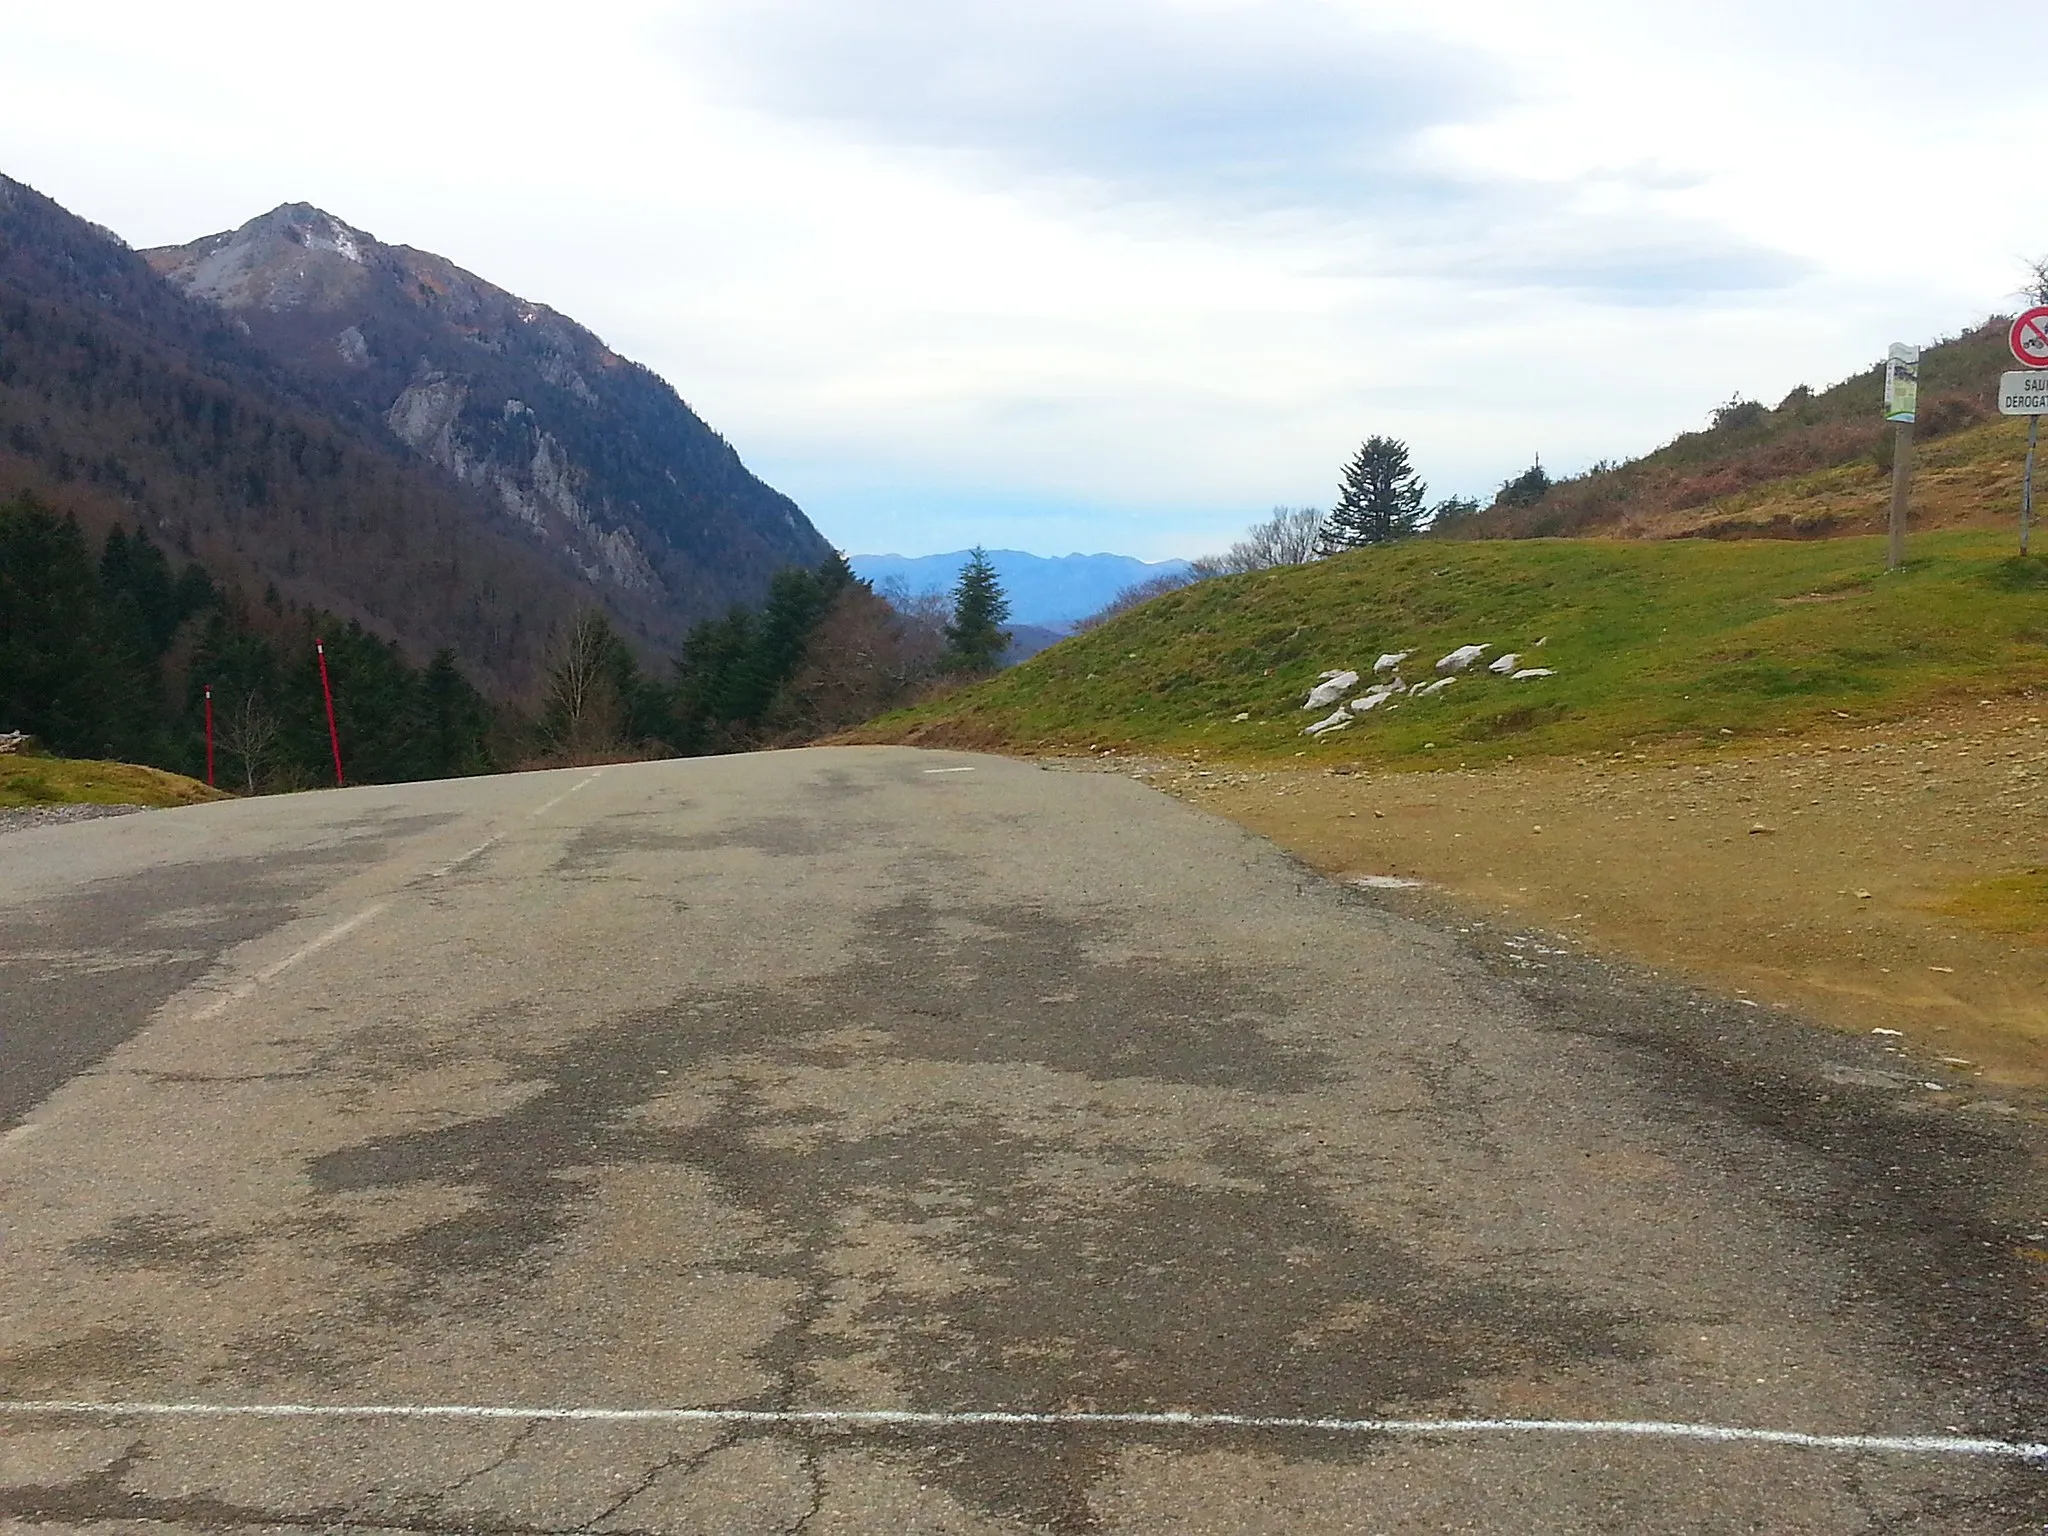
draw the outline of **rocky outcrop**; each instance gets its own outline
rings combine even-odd
[[[531,454],[525,457],[502,450],[495,457],[479,453],[458,429],[470,390],[466,383],[425,367],[386,412],[386,423],[398,438],[464,483],[486,491],[502,509],[573,558],[586,579],[634,593],[655,593],[657,576],[630,529],[600,525],[578,493],[583,477],[554,437],[534,423],[532,409],[517,399],[507,399],[501,413],[511,438],[523,428],[531,437]]]
[[[293,203],[223,234],[142,254],[178,289],[235,315],[256,345],[347,401],[597,588],[612,608],[654,639],[673,639],[697,619],[760,597],[777,568],[823,560],[829,547],[795,505],[748,473],[735,452],[658,377],[614,352],[589,331],[544,305],[521,299],[431,253],[386,244],[310,205]]]

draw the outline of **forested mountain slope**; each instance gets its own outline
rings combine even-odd
[[[693,413],[664,381],[549,307],[523,300],[428,252],[386,244],[307,204],[280,207],[231,232],[143,254],[179,290],[234,317],[257,347],[302,379],[379,423],[389,436],[475,492],[500,522],[519,528],[603,595],[606,605],[651,639],[673,643],[692,622],[762,599],[776,570],[817,565],[831,550],[795,504],[750,474],[732,448]]]
[[[327,609],[400,641],[417,657],[452,646],[479,678],[507,693],[530,682],[552,627],[590,593],[520,529],[485,514],[474,495],[393,443],[375,420],[352,419],[262,356],[221,312],[181,297],[118,240],[19,183],[0,177],[0,497],[30,489],[99,532],[118,524],[147,530],[175,553],[200,558],[221,580],[246,586],[253,601],[272,589],[276,606]]]

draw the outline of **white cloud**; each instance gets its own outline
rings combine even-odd
[[[2007,300],[2019,257],[2048,243],[2017,184],[2038,87],[1984,82],[2011,47],[2009,13],[1982,5],[1575,1],[1343,4],[1307,0],[1053,0],[1031,7],[938,0],[730,0],[297,11],[233,0],[201,32],[162,6],[42,7],[11,18],[0,68],[0,166],[140,244],[192,239],[288,200],[310,200],[386,239],[425,246],[580,319],[658,371],[849,548],[1121,547],[1146,556],[1193,552],[1275,502],[1327,501],[1337,464],[1368,431],[1401,434],[1438,490],[1484,492],[1538,451],[1558,468],[1649,448],[1736,391],[1768,397],[1860,368],[1889,341],[1950,331]]]

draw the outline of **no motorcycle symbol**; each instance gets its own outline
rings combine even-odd
[[[2037,306],[2026,310],[2014,319],[2009,335],[2010,347],[2015,358],[2029,368],[2048,368],[2048,306]]]

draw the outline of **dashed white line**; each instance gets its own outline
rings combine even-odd
[[[1948,1434],[1835,1434],[1667,1421],[1494,1418],[1405,1419],[1277,1416],[1230,1413],[1158,1412],[917,1411],[913,1410],[553,1407],[451,1404],[232,1404],[189,1402],[119,1402],[0,1399],[0,1415],[41,1417],[507,1421],[598,1423],[659,1423],[835,1429],[1107,1428],[1293,1432],[1422,1438],[1500,1435],[1586,1436],[1754,1444],[1826,1451],[1975,1457],[2048,1462],[2048,1443]]]
[[[953,774],[977,771],[973,766],[962,766],[958,767],[933,768],[922,770],[925,775]]]
[[[428,878],[441,878],[486,851],[498,841],[499,837],[495,835],[439,867],[429,871]]]
[[[428,873],[430,879],[443,877],[489,849],[501,840],[502,834],[496,834],[469,850]],[[528,812],[529,818],[538,818],[601,776],[602,769],[588,775],[566,790]]]
[[[538,817],[587,786],[603,773],[601,769],[580,780],[574,785],[528,813],[530,817]]]
[[[268,983],[293,966],[343,938],[381,913],[389,903],[378,902],[364,909],[312,939],[295,950],[222,993],[195,1011],[192,1017],[198,1020],[214,1018],[232,1004],[252,996],[260,985]]]
[[[255,980],[259,983],[268,982],[315,953],[337,942],[381,913],[388,904],[379,901],[319,935],[288,955],[257,972]]]

